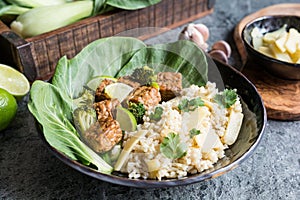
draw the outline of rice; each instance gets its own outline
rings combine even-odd
[[[217,161],[225,156],[225,150],[229,147],[222,139],[226,130],[231,110],[235,112],[241,113],[242,109],[239,97],[230,108],[225,108],[216,103],[213,99],[215,95],[219,93],[215,83],[208,82],[205,86],[200,87],[195,85],[189,87],[182,90],[181,95],[167,102],[163,102],[156,106],[163,108],[163,113],[160,120],[154,122],[150,120],[150,115],[154,112],[155,106],[146,111],[144,118],[144,123],[137,126],[137,130],[133,132],[125,132],[123,145],[139,131],[143,130],[147,131],[146,135],[140,138],[138,143],[134,146],[128,158],[122,167],[121,172],[128,173],[128,177],[133,179],[140,178],[146,179],[148,178],[161,180],[163,178],[178,178],[201,172],[212,167]],[[188,146],[185,156],[175,159],[167,158],[160,150],[160,146],[163,140],[171,131],[178,134],[180,138],[180,142],[184,143]],[[206,103],[202,108],[201,120],[197,121],[192,119],[189,112],[180,112],[177,108],[179,103],[184,99],[190,100],[199,97]],[[189,131],[192,127],[188,126],[193,123],[198,123],[197,126],[201,133],[197,136],[191,137]],[[201,137],[205,138],[202,142]],[[187,121],[184,119],[190,119]]]

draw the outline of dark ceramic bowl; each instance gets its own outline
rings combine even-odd
[[[256,26],[262,34],[276,30],[280,28],[285,24],[287,24],[287,30],[293,27],[300,31],[300,17],[294,16],[274,16],[266,16],[258,18],[248,23],[244,28],[242,32],[242,39],[248,54],[248,61],[252,63],[256,64],[266,69],[271,74],[284,79],[300,80],[300,64],[295,64],[278,60],[265,55],[259,52],[253,48],[252,41],[251,32]]]
[[[154,180],[130,179],[127,178],[127,174],[118,173],[114,173],[110,175],[103,174],[70,159],[52,147],[50,145],[46,140],[40,126],[38,125],[39,134],[46,145],[54,155],[66,164],[82,173],[100,180],[116,184],[133,187],[144,188],[168,187],[191,184],[219,176],[235,168],[250,156],[261,140],[266,122],[266,111],[261,98],[252,83],[248,80],[239,72],[230,66],[217,61],[214,62],[218,65],[214,70],[209,69],[209,80],[217,83],[217,85],[222,85],[229,88],[236,88],[242,100],[244,117],[243,123],[237,140],[226,152],[226,156],[215,164],[213,168],[198,174],[190,175],[184,178],[178,179],[165,179],[160,181]],[[221,84],[216,74],[216,69],[223,80]],[[209,66],[215,66],[212,60],[210,60]]]

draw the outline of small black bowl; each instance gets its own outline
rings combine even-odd
[[[285,79],[300,80],[300,64],[296,64],[282,61],[265,55],[255,50],[252,44],[252,40],[251,33],[256,26],[262,34],[276,30],[280,28],[285,24],[287,25],[287,31],[291,28],[296,28],[299,32],[300,28],[300,17],[294,16],[275,15],[273,16],[266,16],[258,18],[248,23],[244,28],[242,32],[242,39],[248,54],[248,61],[264,67],[268,72],[277,77]]]

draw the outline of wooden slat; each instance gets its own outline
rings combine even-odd
[[[174,23],[173,19],[174,13],[174,6],[173,2],[169,2],[171,3],[166,4],[166,16],[165,20],[166,26],[168,26]]]
[[[100,36],[101,38],[108,37],[113,35],[113,30],[112,25],[113,27],[112,21],[112,17],[110,16],[106,16],[106,17],[102,19],[102,20],[97,23],[99,23],[100,31]]]
[[[139,12],[127,12],[125,16],[125,24],[126,30],[130,30],[136,28],[140,27],[139,26],[139,20],[138,16]]]
[[[72,58],[77,52],[75,51],[74,44],[73,34],[72,29],[62,33],[58,34],[58,38],[59,48],[61,56],[62,56],[66,55],[68,58]]]
[[[122,11],[119,12],[119,13],[112,16],[112,24],[114,24],[113,29],[114,36],[116,34],[118,34],[126,30],[126,24],[125,20],[126,12]]]
[[[88,44],[89,43],[90,43],[100,38],[100,29],[99,24],[96,20],[94,23],[94,21],[86,25],[87,33]]]
[[[57,62],[60,58],[60,54],[57,53],[58,49],[59,48],[57,48],[59,44],[57,35],[53,35],[52,37],[49,37],[45,39],[45,40],[47,51],[49,66],[49,75],[47,76],[51,76],[53,73],[57,64]]]
[[[176,23],[182,20],[181,15],[182,7],[181,7],[183,3],[182,2],[181,0],[174,0],[173,4],[174,6],[174,16],[173,14],[174,19],[174,23]],[[186,2],[185,0],[184,5]]]
[[[75,46],[75,52],[78,52],[84,48],[88,43],[88,39],[87,34],[88,34],[87,29],[86,27],[79,27],[74,29],[73,30],[73,38]]]
[[[161,4],[156,4],[154,7],[155,23],[155,27],[163,27],[167,25],[166,23],[167,13],[167,6],[166,2],[163,1]]]
[[[37,77],[41,77],[45,75],[47,75],[48,76],[51,72],[51,67],[49,66],[48,55],[44,52],[47,52],[47,46],[45,40],[40,40],[36,42],[35,42],[33,46],[32,46],[34,53],[33,52],[35,62],[37,63]],[[42,52],[44,53],[41,53]]]
[[[190,2],[189,1],[191,0],[186,0],[186,2],[182,4],[181,17],[181,19],[185,19],[189,17]]]

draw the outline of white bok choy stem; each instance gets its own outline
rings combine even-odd
[[[73,23],[81,19],[88,17],[92,14],[93,8],[93,1],[76,1],[74,2],[57,5],[50,6],[46,6],[34,8],[29,11],[24,13],[17,17],[17,19],[11,23],[11,29],[18,34],[24,38],[26,38],[34,36],[57,29],[62,27]]]
[[[26,7],[32,8],[35,7],[47,6],[52,5],[56,5],[63,4],[67,2],[67,0],[5,0],[9,3],[15,5]]]
[[[144,130],[139,130],[141,131],[137,131],[137,133],[128,140],[130,141],[127,141],[114,167],[115,172],[116,171],[120,171],[122,167],[128,158],[129,155],[135,145],[139,142],[140,138],[145,136],[146,135],[148,131]]]

